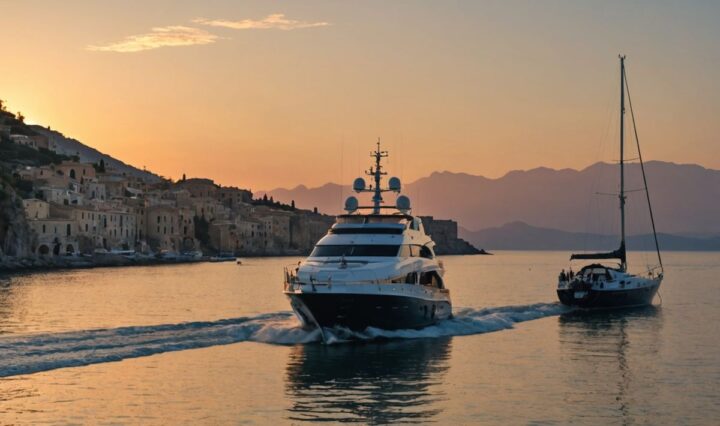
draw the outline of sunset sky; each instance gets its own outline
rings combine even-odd
[[[617,160],[618,53],[626,53],[630,85],[646,158],[698,164],[720,170],[720,2],[611,1],[436,1],[323,2],[225,1],[0,1],[0,96],[13,112],[22,111],[29,122],[47,125],[115,157],[175,179],[182,175],[210,177],[220,183],[259,190],[302,183],[313,187],[329,181],[348,183],[369,161],[367,155],[379,135],[391,151],[390,168],[409,181],[443,169],[497,177],[510,170],[541,166],[581,168],[599,160]]]

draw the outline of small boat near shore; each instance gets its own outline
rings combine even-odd
[[[216,255],[209,257],[208,260],[210,262],[236,262],[237,259],[235,255],[231,253],[220,253]]]

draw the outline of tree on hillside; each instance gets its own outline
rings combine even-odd
[[[99,163],[93,165],[97,173],[103,173],[106,171],[105,168],[105,163],[103,159],[101,159]]]
[[[291,200],[291,206],[292,210],[295,210],[296,209],[295,202],[294,200]]]
[[[19,122],[24,123],[25,116],[20,112],[18,112],[16,117]]]
[[[6,111],[5,101],[1,99],[0,100],[0,111]]]

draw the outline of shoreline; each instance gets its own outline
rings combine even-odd
[[[50,257],[46,258],[36,257],[30,257],[18,258],[6,257],[0,259],[0,274],[9,274],[27,272],[34,272],[100,268],[109,267],[124,267],[166,265],[207,262],[210,260],[205,258],[199,259],[182,258],[172,259],[166,259],[149,257],[139,258],[131,258],[120,255],[101,255],[103,256],[83,257]]]
[[[234,262],[238,259],[276,257],[303,257],[303,254],[293,253],[291,254],[253,254],[237,256],[233,260],[213,261],[208,255],[198,259],[188,258],[128,257],[120,255],[107,254],[89,257],[58,256],[52,257],[39,257],[35,256],[18,258],[6,256],[0,258],[0,275],[23,273],[60,271],[64,270],[87,269],[115,267],[156,266],[196,263],[215,263]],[[439,256],[475,255],[493,255],[487,251],[477,253],[461,253],[443,254]]]

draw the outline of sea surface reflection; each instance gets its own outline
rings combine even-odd
[[[607,311],[576,311],[559,316],[559,338],[562,348],[563,363],[569,371],[566,377],[567,387],[572,390],[565,395],[572,417],[577,419],[588,418],[588,413],[574,408],[593,404],[604,409],[595,411],[592,417],[623,424],[631,424],[642,420],[646,414],[647,401],[656,398],[655,390],[635,381],[636,372],[641,371],[645,377],[654,367],[654,361],[659,355],[661,342],[659,338],[663,325],[662,308],[654,306]],[[588,382],[594,382],[590,388]]]
[[[0,424],[296,424],[312,422],[479,424],[587,425],[650,424],[715,425],[720,415],[720,344],[715,329],[720,320],[719,253],[668,253],[661,306],[621,311],[569,312],[555,302],[553,276],[567,263],[567,252],[505,252],[490,256],[451,256],[444,259],[455,305],[455,319],[419,332],[372,333],[366,341],[322,345],[300,330],[281,291],[283,266],[293,261],[286,258],[251,258],[242,264],[220,263],[68,271],[0,277],[0,377],[0,420]],[[632,253],[638,265],[642,253]]]
[[[292,421],[319,421],[354,422],[374,424],[403,423],[425,423],[430,421],[442,411],[439,403],[447,396],[437,388],[449,366],[452,338],[442,338],[335,345],[299,345],[292,348],[286,372],[286,394],[293,404],[288,410],[288,419]]]

